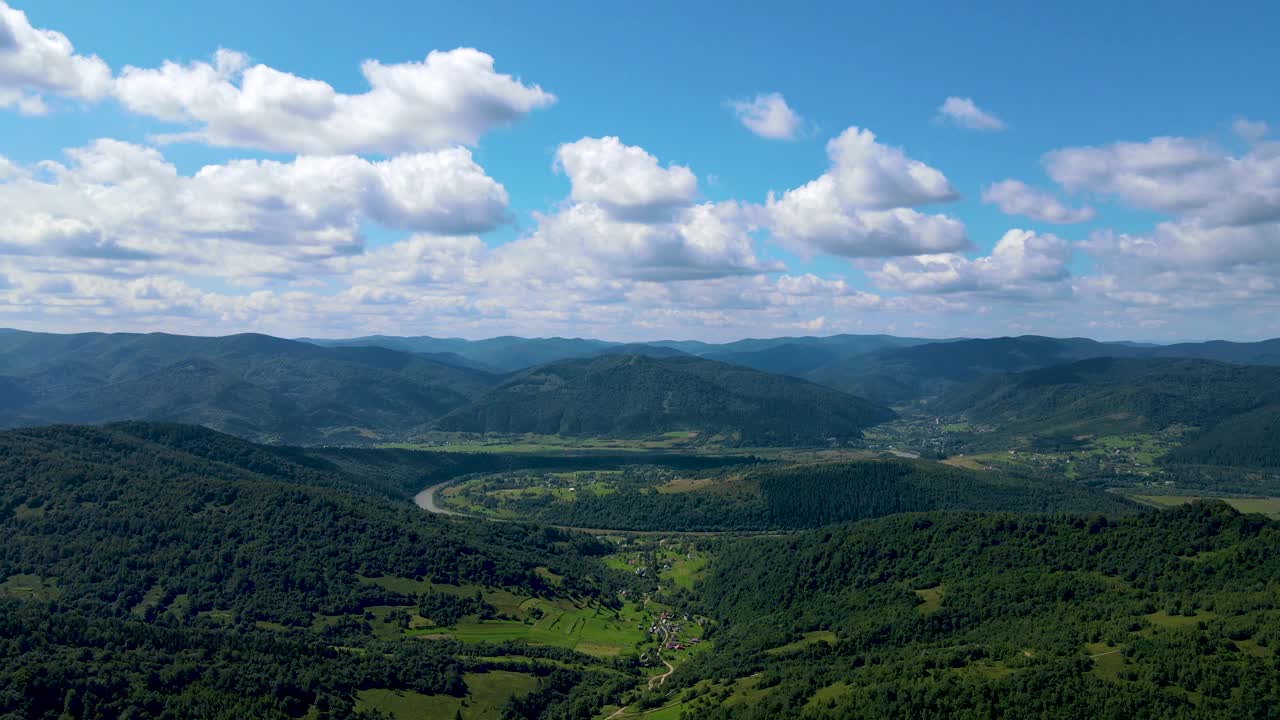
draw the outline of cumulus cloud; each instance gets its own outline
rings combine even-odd
[[[730,102],[730,106],[739,121],[751,132],[763,138],[778,140],[791,140],[796,138],[803,124],[803,119],[787,103],[782,94],[775,93],[759,94],[750,99],[741,99]]]
[[[1193,271],[1220,271],[1242,266],[1280,268],[1280,224],[1266,224],[1247,226],[1211,226],[1192,220],[1159,223],[1150,233],[1129,234],[1104,231],[1096,233],[1080,245],[1096,257],[1104,268],[1114,271],[1132,271],[1141,272],[1170,270]]]
[[[669,222],[643,223],[619,221],[601,207],[588,203],[576,204],[560,212],[539,217],[538,228],[528,236],[498,249],[499,270],[513,280],[530,271],[540,277],[602,276],[659,281],[674,281],[758,273],[781,269],[780,265],[763,263],[755,256],[746,213],[735,202],[698,204],[682,210]]]
[[[1005,123],[996,115],[980,108],[971,98],[951,96],[947,98],[938,109],[939,117],[960,127],[977,130],[997,131],[1006,128]]]
[[[65,264],[68,258],[115,260],[107,264],[81,263],[75,266],[87,271],[101,264],[113,273],[128,272],[132,263],[157,263],[223,275],[251,275],[287,272],[291,263],[306,263],[359,251],[363,243],[361,225],[367,222],[393,228],[441,233],[466,233],[491,229],[507,219],[506,189],[486,175],[464,148],[405,155],[375,163],[354,156],[300,157],[291,162],[240,160],[202,168],[192,176],[183,176],[154,149],[112,140],[100,140],[88,146],[67,151],[68,163],[41,163],[38,173],[21,173],[0,184],[0,205],[14,210],[0,219],[0,254],[38,256]],[[144,264],[132,269],[139,273],[161,268]]]
[[[255,148],[272,151],[317,154],[400,153],[474,143],[486,132],[555,102],[555,97],[536,85],[527,85],[512,76],[495,72],[493,57],[469,47],[446,51],[431,51],[423,61],[386,65],[374,60],[365,61],[360,68],[371,89],[363,94],[342,94],[324,81],[301,77],[260,64],[252,65],[243,54],[221,49],[212,62],[165,63],[159,68],[126,67],[115,83],[115,95],[130,111],[167,121],[197,126],[193,131],[166,136],[167,140],[194,140],[218,146]]]
[[[965,249],[969,245],[961,222],[944,215],[925,215],[911,206],[955,200],[958,196],[941,171],[906,156],[902,150],[877,143],[873,132],[853,127],[828,143],[827,150],[831,163],[830,169],[818,178],[777,198],[771,192],[764,212],[772,233],[784,242],[800,248],[849,257],[872,257],[947,252]]]
[[[1124,142],[1106,146],[1060,149],[1045,156],[1045,164],[1050,177],[1068,190],[1112,195],[1136,207],[1193,218],[1209,225],[1246,225],[1280,220],[1280,142],[1258,142],[1242,155],[1232,155],[1205,141],[1174,137],[1159,137],[1143,143]]]
[[[47,94],[78,100],[93,101],[103,98],[110,90],[112,80],[110,68],[96,56],[78,55],[68,37],[59,32],[32,27],[25,13],[0,0],[0,107],[14,107],[26,114],[42,114],[48,110],[43,97]]]
[[[875,134],[868,130],[852,127],[828,143],[827,150],[832,166],[826,176],[833,178],[835,189],[843,203],[851,207],[877,209],[914,206],[955,200],[959,197],[942,172],[919,161],[910,158],[900,149],[877,143]]]
[[[1068,264],[1072,255],[1069,242],[1050,234],[1037,234],[1028,230],[1012,229],[1005,233],[987,256],[971,260],[955,253],[927,255],[890,260],[879,269],[869,273],[878,286],[891,290],[919,293],[943,293],[976,292],[992,294],[1042,297],[1059,295],[1070,288],[1063,282],[1069,278]]]
[[[996,205],[1004,214],[1021,215],[1045,222],[1063,224],[1084,222],[1093,219],[1095,214],[1091,207],[1072,208],[1064,205],[1051,194],[1043,190],[1031,187],[1017,180],[1008,179],[993,184],[982,190],[982,202]]]
[[[567,175],[572,185],[571,197],[578,202],[596,204],[618,219],[641,221],[668,218],[674,210],[691,205],[697,195],[697,178],[688,167],[673,164],[664,169],[655,157],[639,147],[625,145],[617,137],[583,138],[558,147],[555,166]]]
[[[1044,158],[1049,175],[1066,189],[1113,196],[1132,206],[1173,215],[1147,232],[1129,233],[1099,231],[1079,246],[1093,257],[1096,275],[1076,282],[1082,293],[1097,300],[1135,307],[1162,305],[1168,309],[1232,311],[1234,307],[1267,308],[1280,301],[1273,279],[1280,271],[1280,143],[1266,141],[1252,124],[1236,128],[1257,138],[1243,154],[1233,154],[1205,140],[1162,136],[1145,142],[1123,142],[1105,146],[1069,148],[1052,152]]]

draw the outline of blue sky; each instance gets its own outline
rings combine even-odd
[[[0,2],[13,43],[0,42],[0,158],[0,202],[13,218],[0,228],[0,325],[53,330],[169,330],[210,334],[254,329],[279,334],[568,334],[630,339],[882,331],[935,336],[1035,333],[1161,340],[1279,336],[1280,154],[1270,129],[1280,122],[1280,95],[1271,91],[1280,57],[1273,35],[1280,13],[1269,3],[1072,4],[988,3],[647,3],[642,7],[531,3],[221,2],[189,7],[151,1]],[[259,133],[280,96],[214,101],[218,89],[174,75],[164,84],[127,84],[125,69],[214,67],[219,48],[244,54],[221,80],[234,90],[260,64],[298,84],[326,82],[334,95],[358,96],[370,88],[362,62],[409,67],[461,47],[491,57],[493,67],[441,79],[427,70],[408,79],[461,97],[431,138],[400,127],[367,141],[346,121],[351,138]],[[786,140],[750,131],[733,105],[777,93],[795,119]],[[456,151],[447,162],[466,164],[463,185],[376,167]],[[350,200],[384,180],[398,193],[395,213]],[[411,89],[400,109],[429,126],[444,112]],[[948,117],[939,111],[948,97],[969,102],[988,121]],[[196,182],[201,168],[243,164],[229,184]],[[178,181],[119,159],[123,153],[175,171]],[[108,158],[134,175],[91,175]],[[38,31],[58,32],[73,49],[33,39]],[[216,209],[194,207],[189,195],[217,197]],[[304,158],[347,157],[324,170]],[[493,77],[506,77],[504,90],[486,96]],[[850,141],[838,160],[827,143]],[[984,197],[1003,180],[1006,198]],[[671,172],[687,167],[693,187]]]

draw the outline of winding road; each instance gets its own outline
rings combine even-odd
[[[648,687],[651,689],[655,687],[664,684],[667,679],[675,670],[674,666],[664,658],[658,657],[668,669],[666,673],[652,678],[648,681]]]

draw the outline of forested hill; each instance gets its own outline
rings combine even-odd
[[[1022,433],[1089,434],[1160,430],[1175,424],[1209,430],[1238,417],[1240,421],[1232,436],[1250,427],[1267,427],[1264,418],[1280,410],[1280,368],[1236,365],[1194,360],[1101,358],[1025,372],[991,377],[942,396],[933,406],[940,412],[963,412],[972,419]],[[1274,438],[1258,444],[1257,449],[1275,448]],[[1231,442],[1230,436],[1223,436],[1219,442]]]
[[[657,341],[631,345],[576,338],[536,338],[502,337],[479,340],[375,336],[342,340],[309,340],[314,343],[337,346],[375,346],[415,352],[449,353],[485,367],[511,372],[565,359],[592,357],[607,353],[656,354],[659,348],[672,349],[695,356],[764,371],[800,377],[857,395],[888,403],[917,399],[994,372],[1016,372],[1097,357],[1198,359],[1252,365],[1280,365],[1280,339],[1251,342],[1216,341],[1162,345],[1127,342],[1101,342],[1085,338],[1057,338],[1037,336],[935,340],[884,335],[843,335],[746,339],[720,344],[695,341]]]
[[[395,437],[421,427],[465,403],[498,381],[495,375],[428,357],[376,347],[329,348],[260,335],[241,335],[213,338],[166,335],[101,334],[57,335],[8,331],[0,337],[0,425],[9,427],[59,422],[94,423],[121,420],[161,420],[199,424],[253,439],[301,443],[338,442],[359,438]]]
[[[260,446],[196,426],[127,423],[97,427],[57,426],[0,432],[0,577],[26,573],[55,579],[63,600],[105,599],[116,612],[128,612],[158,583],[168,601],[181,594],[189,612],[216,609],[258,620],[310,624],[313,611],[333,613],[373,602],[385,592],[356,582],[356,574],[421,577],[442,582],[479,582],[536,589],[548,587],[534,567],[567,563],[561,570],[574,569],[575,553],[557,553],[516,527],[497,524],[459,525],[422,512],[406,501],[387,497],[393,489],[345,472],[330,461],[296,450]],[[425,454],[423,471],[443,460]]]
[[[401,337],[379,335],[347,339],[303,339],[307,342],[332,347],[380,347],[414,353],[452,353],[485,367],[506,373],[568,358],[592,356],[617,344],[603,341],[573,338],[527,338],[504,336],[480,340],[467,340],[459,338]]]
[[[795,374],[797,354],[810,358],[802,364],[809,369],[822,363],[889,347],[899,347],[932,342],[924,339],[877,335],[842,335],[746,339],[720,344],[697,341],[661,341],[628,344],[581,338],[527,338],[506,336],[477,340],[455,338],[372,336],[344,339],[304,339],[304,341],[326,346],[372,346],[419,353],[445,353],[454,354],[482,366],[505,371],[515,371],[561,360],[620,353],[660,355],[662,349],[750,367],[768,372]]]
[[[691,488],[673,492],[640,483],[624,483],[616,492],[600,495],[581,493],[571,501],[556,502],[545,496],[502,493],[506,485],[495,483],[503,508],[515,516],[558,525],[648,531],[772,531],[811,528],[914,511],[949,510],[1024,512],[1128,512],[1139,507],[1117,495],[1075,483],[1045,479],[1008,478],[992,472],[979,472],[931,462],[896,459],[745,466],[704,472]]]
[[[1021,372],[1095,358],[1172,359],[1182,358],[1251,365],[1280,365],[1280,339],[1251,343],[1209,342],[1158,346],[1129,343],[1105,343],[1083,338],[1055,338],[1035,336],[948,341],[885,349],[849,356],[819,365],[799,374],[813,381],[884,402],[913,400],[946,392],[958,385],[972,382],[992,374]]]
[[[655,358],[637,355],[609,355],[600,357],[557,362],[519,374],[468,405],[447,415],[438,423],[439,429],[474,432],[561,434],[573,436],[641,436],[676,431],[694,431],[706,437],[743,445],[824,444],[829,438],[844,439],[858,437],[863,428],[893,418],[892,411],[871,402],[801,380],[690,357]]]
[[[724,547],[699,591],[703,609],[724,625],[714,649],[680,670],[663,690],[681,699],[686,717],[745,720],[768,718],[962,720],[985,718],[1120,719],[1264,718],[1274,716],[1280,685],[1275,648],[1280,647],[1280,598],[1274,589],[1280,576],[1280,525],[1261,516],[1241,516],[1221,503],[1124,516],[911,514],[777,538],[746,540]],[[719,687],[749,695],[751,702],[724,702]]]
[[[423,601],[423,587],[498,588],[528,596],[595,597],[610,603],[627,577],[605,569],[592,556],[608,549],[590,537],[495,523],[460,523],[423,513],[407,501],[384,498],[389,486],[368,485],[329,462],[302,452],[258,446],[201,428],[133,423],[101,427],[67,426],[0,432],[0,717],[352,718],[354,697],[364,687],[466,696],[461,673],[492,670],[494,660],[457,659],[468,652],[452,641],[397,640],[375,631],[371,610],[407,612]],[[560,681],[566,687],[583,686],[586,658],[569,653]],[[455,600],[427,591],[426,597],[474,612],[485,607],[478,599]],[[536,651],[486,646],[485,656]],[[512,657],[517,669],[530,667],[528,657]],[[437,458],[421,453],[428,467]]]
[[[815,369],[807,376],[814,381],[887,402],[915,399],[943,391],[957,384],[970,382],[992,373],[1014,372],[1043,367],[1094,357],[1135,356],[1145,351],[1141,348],[1125,344],[1104,343],[1082,338],[1063,339],[1034,336],[1022,336],[958,341],[888,349],[853,357]]]

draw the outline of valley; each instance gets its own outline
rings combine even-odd
[[[1279,3],[631,3],[0,0],[0,720],[1280,720],[1280,92]]]
[[[920,383],[930,394],[881,405],[752,369],[726,371],[714,361],[613,353],[494,376],[454,409],[390,436],[369,426],[310,445],[259,444],[194,425],[151,421],[21,428],[0,433],[0,654],[11,668],[56,667],[56,675],[0,674],[0,706],[38,717],[72,705],[99,717],[129,708],[178,715],[212,702],[248,717],[528,720],[984,717],[994,712],[1058,717],[1043,698],[1068,691],[1086,709],[1118,708],[1134,717],[1214,717],[1269,704],[1280,621],[1279,478],[1266,449],[1237,453],[1239,431],[1273,408],[1272,369],[1193,360],[1107,359]],[[240,339],[222,351],[250,368],[279,352],[300,353],[317,373],[351,373],[353,365],[286,344]],[[775,430],[813,403],[835,403],[783,437]],[[667,387],[690,387],[697,403],[652,405]],[[445,429],[461,416],[502,420],[473,430]],[[127,350],[110,349],[114,373],[132,374]],[[416,360],[377,355],[379,367],[415,367]],[[319,402],[266,383],[251,391]],[[199,653],[212,658],[198,671],[183,671]],[[177,403],[172,419],[185,419],[194,405]],[[241,429],[250,440],[265,439],[259,425]],[[907,354],[926,344],[871,351]],[[83,341],[114,349],[121,339]]]

